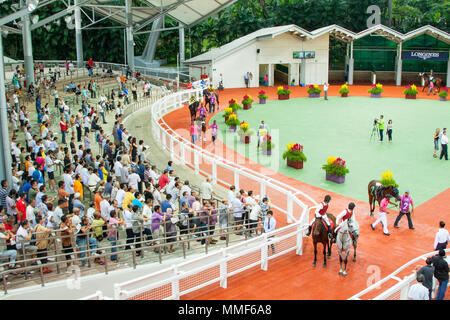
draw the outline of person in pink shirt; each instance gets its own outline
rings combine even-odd
[[[192,139],[192,143],[195,144],[198,135],[199,129],[198,125],[193,121],[192,120],[190,128],[190,132]]]
[[[199,116],[202,118],[206,118],[206,111],[207,111],[203,104],[203,102],[200,106],[199,111]]]
[[[215,146],[215,141],[217,137],[218,130],[218,126],[216,122],[216,120],[215,120],[212,122],[214,123],[209,126],[210,130],[211,128],[212,137],[212,141]]]
[[[384,198],[381,200],[379,208],[379,218],[372,224],[371,225],[372,230],[375,230],[375,226],[380,222],[382,223],[383,227],[383,232],[386,236],[390,236],[390,234],[387,227],[387,220],[386,216],[387,212],[387,206],[389,203],[398,206],[398,204],[396,204],[390,201],[390,198],[393,196],[389,194],[386,194]]]

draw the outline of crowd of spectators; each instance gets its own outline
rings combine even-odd
[[[93,76],[78,109],[70,108],[58,93],[56,80],[54,88],[54,105],[41,105],[41,98],[37,89],[34,100],[36,120],[32,120],[25,104],[19,107],[13,92],[9,101],[11,126],[12,186],[5,180],[1,181],[0,196],[0,213],[2,221],[0,225],[0,256],[10,269],[25,265],[19,261],[25,258],[33,265],[46,264],[53,259],[47,255],[58,245],[70,266],[74,256],[80,257],[82,266],[86,264],[86,253],[88,246],[95,262],[99,264],[104,262],[95,255],[102,253],[100,243],[110,247],[110,261],[117,261],[117,247],[121,238],[125,239],[125,250],[140,249],[142,245],[155,246],[154,251],[158,254],[163,243],[169,253],[176,251],[175,242],[183,237],[197,238],[201,245],[212,245],[218,242],[214,237],[216,226],[220,232],[220,240],[226,240],[226,232],[234,232],[240,235],[252,236],[262,233],[265,216],[271,212],[269,199],[244,190],[237,192],[232,185],[226,199],[219,200],[208,177],[196,190],[187,180],[183,181],[174,169],[171,160],[160,170],[152,163],[149,148],[142,139],[132,136],[122,122],[123,105],[116,97],[113,89],[109,97],[103,96],[95,97],[96,80]],[[112,133],[108,135],[102,127],[106,122],[106,115],[113,119]],[[141,82],[143,97],[150,97],[152,89],[148,82]],[[60,123],[52,123],[51,108],[55,108]],[[127,78],[120,77],[120,90],[126,89]],[[132,85],[134,98],[137,99],[137,83]],[[43,273],[51,273],[52,269],[44,266]],[[140,256],[142,251],[137,250],[135,255]]]

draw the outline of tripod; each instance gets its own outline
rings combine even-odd
[[[376,137],[379,139],[380,137],[379,138],[379,133],[376,122],[373,126],[372,131],[370,137],[370,141],[374,140],[372,139]]]

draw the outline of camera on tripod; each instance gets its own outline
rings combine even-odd
[[[373,126],[379,125],[378,124],[378,119],[375,118],[373,122]]]

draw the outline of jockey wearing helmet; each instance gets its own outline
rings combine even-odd
[[[336,223],[338,226],[339,227],[335,228],[334,235],[336,235],[338,234],[338,232],[342,225],[345,221],[350,219],[354,220],[354,216],[353,216],[355,205],[353,202],[350,202],[347,209],[343,210],[337,217],[336,219]],[[335,241],[336,237],[336,236],[333,237],[333,242]],[[339,222],[342,218],[342,220],[339,224]]]
[[[311,234],[312,226],[315,220],[317,219],[321,219],[325,222],[328,229],[328,233],[330,237],[331,235],[331,226],[327,216],[326,212],[328,208],[331,197],[330,195],[326,195],[323,202],[319,204],[315,212],[315,216],[314,217],[310,223],[307,234],[305,235],[309,236]]]

